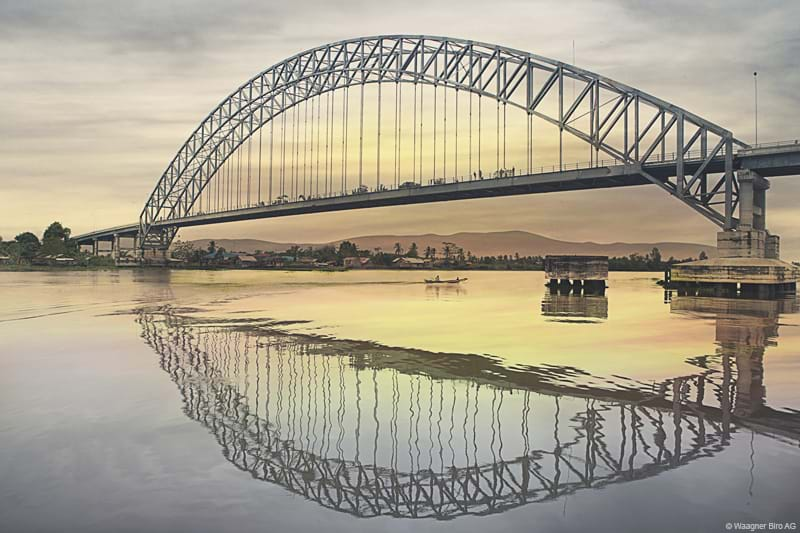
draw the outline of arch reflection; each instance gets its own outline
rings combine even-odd
[[[214,435],[228,461],[257,479],[275,483],[323,506],[359,517],[383,516],[448,519],[463,515],[486,515],[588,489],[651,476],[723,452],[736,425],[730,418],[730,404],[703,405],[702,396],[713,381],[705,378],[715,370],[702,367],[697,375],[672,379],[657,385],[621,379],[613,384],[570,367],[507,368],[488,356],[443,354],[281,333],[262,321],[204,322],[167,308],[139,312],[143,338],[159,355],[159,363],[179,388],[187,415],[204,426]]]

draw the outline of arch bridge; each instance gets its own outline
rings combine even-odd
[[[76,237],[81,245],[109,241],[118,253],[121,237],[133,237],[133,247],[141,256],[163,254],[181,227],[351,209],[476,198],[650,184],[658,186],[730,234],[741,230],[765,232],[765,177],[800,173],[800,145],[795,141],[753,147],[736,138],[731,131],[689,111],[637,89],[576,66],[504,46],[454,38],[417,35],[393,35],[349,39],[307,50],[269,67],[238,87],[203,119],[166,168],[141,211],[138,223],[90,232]]]

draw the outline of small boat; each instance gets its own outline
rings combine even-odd
[[[441,279],[437,276],[432,279],[425,279],[425,284],[457,284],[462,282],[467,281],[468,278],[460,278],[458,277],[454,279]]]

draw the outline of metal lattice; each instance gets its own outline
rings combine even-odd
[[[746,147],[727,130],[692,113],[636,89],[572,65],[501,46],[453,38],[403,35],[350,39],[308,50],[270,67],[242,85],[207,116],[187,140],[163,174],[141,213],[139,227],[142,248],[165,248],[177,231],[163,222],[186,217],[210,180],[229,157],[263,126],[307,100],[347,87],[362,86],[367,84],[404,83],[430,85],[495,99],[503,105],[523,110],[529,121],[535,118],[557,128],[559,168],[564,166],[564,133],[585,143],[591,149],[595,166],[604,166],[601,157],[610,157],[676,197],[721,227],[733,228],[738,189],[733,169],[734,145]],[[530,172],[533,150],[529,124],[527,164]]]

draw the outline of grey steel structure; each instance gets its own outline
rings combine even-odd
[[[681,108],[632,87],[569,64],[506,47],[462,39],[417,35],[390,35],[350,39],[307,50],[270,67],[244,83],[209,113],[178,151],[145,204],[138,224],[84,234],[77,239],[83,243],[118,235],[138,236],[136,248],[165,250],[180,227],[245,219],[399,204],[589,188],[656,184],[725,230],[735,229],[739,186],[735,170],[750,167],[765,176],[800,172],[800,149],[795,142],[775,160],[772,146],[765,152],[751,149],[726,129]],[[526,165],[515,172],[498,171],[495,179],[484,179],[481,169],[470,164],[468,180],[444,177],[425,186],[421,161],[418,188],[392,186],[380,181],[380,161],[376,188],[371,190],[363,185],[364,86],[392,84],[398,93],[402,84],[414,85],[414,118],[416,122],[417,89],[426,85],[470,95],[470,158],[472,154],[472,95],[497,101],[498,162],[501,105],[504,129],[508,105],[527,116]],[[196,206],[199,198],[229,159],[258,133],[260,173],[262,128],[293,112],[296,120],[304,103],[307,124],[309,100],[353,87],[361,89],[358,177],[358,194],[347,193],[346,163],[343,164],[341,192],[284,196],[279,199],[198,213]],[[535,148],[533,126],[535,120],[558,130],[558,164],[548,169],[534,169]],[[570,138],[584,143],[590,152],[590,162],[583,166],[565,161],[565,142]],[[349,109],[344,102],[341,117],[326,117],[341,120],[345,153]],[[420,162],[422,158],[422,122],[420,118]],[[380,158],[380,107],[377,149]],[[402,95],[394,113],[402,112]],[[316,116],[322,128],[319,103]],[[447,129],[443,157],[447,157]],[[414,150],[417,143],[414,123]]]

